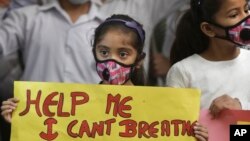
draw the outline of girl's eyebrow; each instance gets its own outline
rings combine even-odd
[[[231,11],[238,10],[240,8],[231,8],[233,9],[229,9],[226,13],[226,14],[230,14]]]
[[[104,45],[97,45],[97,48],[100,48],[109,49],[109,47]]]
[[[132,50],[133,49],[129,48],[121,47],[123,48],[119,48],[118,51],[123,51],[132,52]]]
[[[238,10],[240,8],[238,7],[234,8],[232,8],[227,11],[226,14],[228,14],[232,11],[234,10]],[[248,3],[247,2],[244,6],[244,8],[248,7]]]
[[[130,48],[124,47],[120,47],[119,50],[133,50]]]

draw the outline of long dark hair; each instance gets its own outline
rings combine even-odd
[[[201,30],[200,28],[200,24],[204,21],[212,22],[215,23],[214,18],[215,14],[219,11],[223,2],[223,0],[191,0],[190,4],[191,8],[184,14],[179,23],[177,27],[176,33],[176,37],[172,46],[172,48],[170,54],[170,59],[171,65],[172,65],[181,60],[196,53],[199,54],[206,50],[208,48],[209,42],[209,37],[204,34]]]
[[[102,40],[104,35],[109,31],[114,29],[118,29],[124,32],[125,33],[131,33],[132,45],[136,49],[138,54],[137,56],[136,63],[137,63],[146,56],[145,55],[143,52],[144,43],[145,39],[145,32],[140,23],[136,21],[132,18],[127,15],[117,15],[115,14],[113,15],[105,20],[105,21],[96,28],[94,37],[93,48],[94,46],[93,52],[94,54],[94,50],[97,44],[98,43]],[[145,85],[146,83],[144,69],[143,67],[140,67],[140,69],[135,68],[131,75],[131,79],[133,84],[136,85]],[[131,28],[125,25],[125,23],[126,21],[135,23],[136,28]]]

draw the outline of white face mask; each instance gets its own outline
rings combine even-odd
[[[83,4],[90,1],[91,0],[69,0],[70,3],[77,5],[79,4]]]

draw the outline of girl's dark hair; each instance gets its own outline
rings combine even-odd
[[[184,14],[179,23],[177,27],[176,33],[176,37],[173,43],[172,48],[170,54],[170,59],[171,65],[175,64],[176,62],[180,61],[185,58],[194,54],[199,54],[206,50],[208,48],[209,42],[209,37],[208,37],[202,32],[200,28],[200,24],[204,21],[215,23],[214,18],[215,15],[219,10],[223,2],[223,0],[191,0],[190,4],[191,8]]]
[[[137,61],[138,62],[142,59],[143,59],[145,55],[143,52],[144,43],[145,39],[145,32],[140,23],[136,21],[132,18],[127,15],[117,15],[115,14],[110,17],[106,19],[103,23],[98,26],[95,31],[93,46],[93,52],[95,55],[95,48],[97,44],[98,43],[102,40],[104,36],[108,31],[118,29],[127,34],[129,34],[131,35],[132,43],[131,41],[132,46],[136,49],[138,54],[136,62]],[[135,69],[132,74],[131,79],[134,85],[144,85],[146,84],[145,79],[144,67],[140,67],[140,69],[135,68]]]

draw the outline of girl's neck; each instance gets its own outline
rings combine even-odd
[[[122,85],[134,85],[132,81],[130,80],[129,80],[124,84]]]
[[[238,57],[239,53],[240,53],[240,49],[237,47],[233,45],[231,45],[231,43],[226,46],[221,44],[216,44],[212,42],[209,46],[207,50],[200,54],[202,57],[208,60],[213,61],[224,61],[231,60],[237,57]]]
[[[67,0],[59,0],[59,2],[62,8],[67,12],[70,17],[72,22],[75,23],[80,16],[88,13],[90,8],[90,2],[86,2],[85,4],[75,5],[71,3]]]

